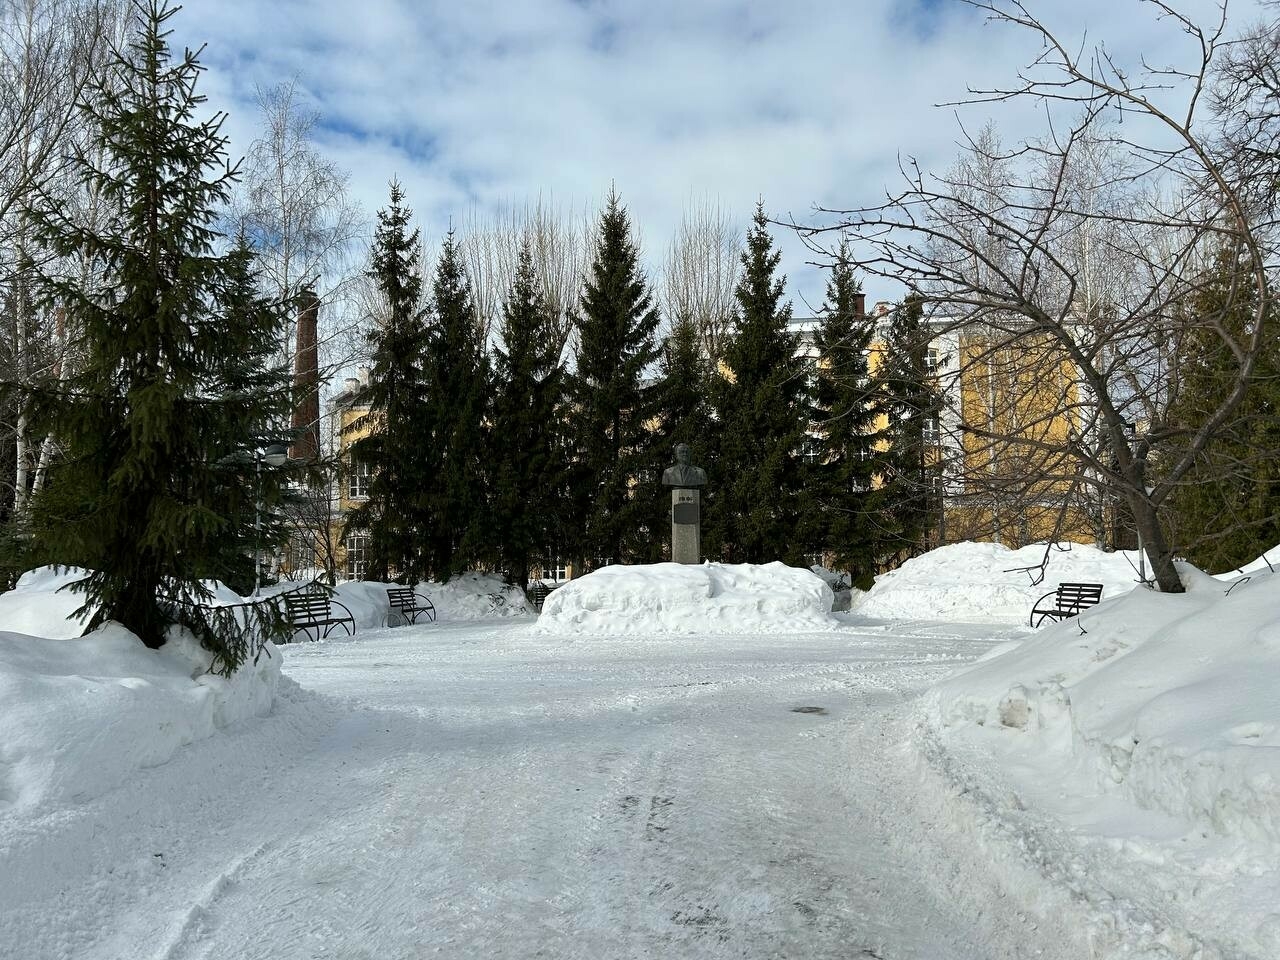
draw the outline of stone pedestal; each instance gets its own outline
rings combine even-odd
[[[672,542],[671,560],[678,563],[695,564],[701,563],[700,536],[700,491],[696,488],[674,488],[672,492]]]

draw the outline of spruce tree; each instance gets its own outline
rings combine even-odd
[[[426,413],[426,360],[429,344],[428,318],[422,298],[421,253],[418,230],[410,228],[413,212],[406,206],[400,183],[391,182],[389,206],[379,212],[368,276],[374,281],[382,297],[384,314],[369,337],[372,356],[369,384],[359,399],[368,405],[368,413],[352,422],[347,429],[358,437],[351,443],[351,470],[360,465],[369,468],[368,498],[349,515],[345,529],[368,534],[366,577],[383,582],[394,577],[413,583],[426,576],[423,542],[426,526],[421,494],[433,477],[424,442],[423,424]]]
[[[451,230],[443,242],[433,282],[433,317],[427,354],[426,411],[424,424],[432,466],[424,494],[429,565],[434,575],[443,580],[486,558],[488,480],[485,429],[490,380],[490,370],[476,310],[458,246]]]
[[[785,277],[775,276],[781,254],[774,249],[762,203],[758,204],[747,238],[731,333],[724,356],[725,374],[714,378],[713,400],[718,419],[716,452],[707,469],[715,487],[709,502],[708,553],[718,547],[724,559],[734,562],[802,561],[804,546],[798,526],[804,481],[801,455],[810,413],[804,358],[797,356],[798,338],[788,330],[792,307],[782,301]]]
[[[651,393],[642,379],[659,354],[656,338],[659,316],[640,265],[629,218],[616,193],[611,193],[600,219],[595,259],[585,280],[578,310],[576,364],[569,386],[574,464],[572,502],[580,505],[577,556],[589,562],[602,557],[619,563],[643,555],[648,538],[644,525],[652,515],[652,504],[642,497],[635,481],[642,471],[653,469],[652,441],[648,422],[653,414]]]
[[[522,588],[527,584],[531,557],[538,555],[553,540],[554,517],[559,507],[558,484],[562,472],[558,423],[564,383],[554,331],[555,317],[547,304],[535,272],[527,237],[520,250],[516,274],[503,306],[494,374],[490,464],[492,479],[492,535],[513,581]]]
[[[832,554],[835,569],[850,572],[854,584],[868,588],[875,573],[882,539],[877,532],[878,495],[873,489],[877,473],[880,433],[876,430],[880,409],[868,367],[875,330],[874,320],[861,309],[861,288],[850,263],[847,247],[842,244],[828,284],[820,323],[813,342],[818,354],[814,404],[814,420],[819,452],[808,481],[816,509],[811,519],[816,545]]]
[[[704,465],[710,449],[706,440],[711,414],[707,393],[708,387],[707,363],[701,351],[701,339],[697,326],[690,317],[676,317],[662,346],[658,380],[654,387],[654,423],[657,427],[653,448],[652,466],[638,474],[637,494],[654,509],[646,525],[651,538],[646,560],[656,563],[668,556],[670,529],[670,492],[660,484],[662,469],[673,461],[675,447],[682,443],[689,446],[693,464]]]
[[[259,497],[269,509],[279,490],[273,475],[260,476],[245,448],[258,444],[289,409],[286,372],[269,368],[263,355],[280,332],[281,313],[256,296],[244,248],[218,255],[215,224],[236,174],[227,164],[220,115],[200,122],[194,115],[204,100],[194,92],[200,66],[194,53],[172,57],[166,24],[176,11],[154,0],[135,7],[134,36],[126,49],[114,52],[104,76],[82,108],[91,145],[76,159],[84,184],[98,192],[108,213],[101,224],[74,223],[53,205],[31,211],[41,242],[55,254],[93,264],[100,284],[85,286],[76,277],[44,276],[40,283],[43,302],[66,309],[69,324],[81,332],[81,359],[65,386],[30,398],[40,430],[55,435],[64,454],[32,508],[39,553],[52,562],[88,567],[92,572],[76,584],[92,627],[116,619],[153,649],[164,642],[168,627],[179,620],[193,627],[216,657],[215,669],[231,671],[253,650],[187,601],[209,596],[199,579],[224,572],[245,543],[245,527]]]
[[[1248,392],[1230,421],[1220,427],[1201,457],[1173,493],[1171,523],[1176,527],[1178,542],[1188,544],[1187,558],[1205,570],[1226,571],[1251,561],[1280,542],[1280,339],[1273,338],[1260,357]],[[1220,252],[1187,305],[1192,332],[1179,346],[1177,362],[1179,377],[1178,394],[1167,415],[1175,448],[1179,437],[1193,431],[1224,397],[1239,361],[1208,324],[1217,323],[1237,338],[1244,338],[1257,301],[1241,293],[1252,288],[1240,282],[1240,267],[1228,250]]]
[[[930,463],[924,430],[926,420],[937,413],[937,400],[931,387],[927,363],[928,335],[923,323],[923,304],[919,297],[911,295],[892,312],[885,336],[885,352],[878,384],[888,422],[886,433],[887,444],[882,456],[884,482],[880,490],[879,533],[885,545],[885,554],[900,562],[923,551],[934,517],[935,498],[933,480],[936,474]]]

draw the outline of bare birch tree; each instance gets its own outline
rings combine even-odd
[[[741,233],[731,216],[717,203],[708,200],[695,204],[686,210],[668,250],[661,288],[665,317],[670,321],[690,320],[698,331],[704,354],[713,365],[720,359],[732,318],[742,242]]]
[[[540,196],[536,201],[486,218],[473,214],[463,227],[461,245],[464,260],[475,298],[478,319],[486,343],[501,311],[502,304],[514,279],[521,249],[527,240],[537,276],[548,307],[555,319],[552,333],[561,352],[570,336],[584,268],[590,261],[594,233],[589,215],[558,207]]]
[[[262,275],[272,294],[295,315],[305,292],[315,293],[321,301],[320,349],[323,368],[337,369],[349,362],[358,350],[357,314],[350,307],[351,286],[361,272],[355,258],[356,244],[364,227],[362,213],[348,194],[349,174],[323,155],[314,144],[320,114],[308,106],[297,79],[256,91],[262,128],[243,161],[241,185],[233,216],[258,256]],[[288,342],[281,344],[282,361],[289,362],[294,325],[290,322]]]
[[[1006,151],[977,137],[967,144],[962,165],[999,171],[976,194],[967,175],[927,175],[909,160],[901,164],[906,186],[874,206],[827,212],[834,222],[817,228],[844,231],[864,244],[864,271],[903,282],[925,299],[933,318],[932,334],[957,333],[968,341],[960,359],[961,398],[955,404],[966,446],[964,489],[982,490],[982,458],[971,451],[998,445],[1022,457],[1028,484],[1051,482],[1059,494],[1086,485],[1118,495],[1131,513],[1161,591],[1182,590],[1173,561],[1179,550],[1161,519],[1169,498],[1217,430],[1229,422],[1250,386],[1259,355],[1274,331],[1275,219],[1251,194],[1258,177],[1276,163],[1267,137],[1274,124],[1232,124],[1229,111],[1213,110],[1207,96],[1228,53],[1226,4],[1209,23],[1198,23],[1161,0],[1148,1],[1156,29],[1177,30],[1192,42],[1189,62],[1167,66],[1121,64],[1103,47],[1087,48],[1061,37],[1017,0],[967,0],[996,24],[1023,30],[1041,51],[1009,87],[972,91],[970,101],[993,105],[1030,100],[1045,110],[1045,134]],[[1059,401],[1027,424],[1011,424],[963,401],[964,367],[1014,364],[1016,379],[1059,384]],[[1232,359],[1220,399],[1194,424],[1170,416],[1178,387],[1174,346],[1193,331],[1216,339]],[[1215,310],[1197,314],[1183,309],[1204,283],[1204,265],[1225,248],[1236,267],[1231,295]],[[1090,293],[1080,250],[1119,273],[1113,290]],[[1243,303],[1250,309],[1243,329],[1225,322]],[[1249,95],[1275,105],[1252,84]],[[1085,193],[1107,202],[1085,203]]]
[[[33,270],[76,269],[76,265],[54,265],[29,241],[28,212],[36,205],[58,204],[78,214],[96,209],[96,198],[83,196],[87,188],[71,179],[68,160],[82,147],[80,102],[84,89],[123,24],[120,3],[113,0],[3,0],[0,4],[0,358],[5,374],[0,380],[0,436],[4,444],[3,475],[0,481],[0,515],[23,512],[30,493],[40,485],[43,469],[53,451],[52,437],[31,436],[25,409],[16,399],[18,392],[38,381],[67,374],[69,345],[75,342],[56,306],[43,310],[30,294]]]

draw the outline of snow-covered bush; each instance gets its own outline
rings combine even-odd
[[[834,595],[826,583],[812,572],[775,562],[763,565],[706,563],[697,566],[672,563],[608,566],[566,583],[547,598],[535,632],[583,636],[722,633],[769,634],[831,628],[836,622],[831,616]]]
[[[944,546],[909,560],[896,570],[878,576],[872,589],[854,601],[854,609],[861,615],[878,618],[1005,623],[1026,622],[1034,601],[1063,582],[1103,583],[1105,598],[1131,591],[1137,580],[1137,555],[1131,552],[1107,553],[1087,545],[1063,544],[1050,548],[1043,583],[1031,583],[1037,572],[1028,573],[1025,568],[1037,567],[1047,554],[1044,543],[1014,550],[992,543],[963,542]]]

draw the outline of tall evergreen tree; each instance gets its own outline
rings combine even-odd
[[[369,273],[382,296],[383,317],[369,336],[372,356],[369,384],[359,399],[369,406],[368,414],[352,422],[346,429],[357,436],[351,445],[351,469],[368,469],[368,498],[349,515],[346,527],[350,532],[361,531],[368,535],[366,576],[377,581],[396,577],[414,582],[427,575],[422,541],[426,527],[421,493],[433,479],[422,431],[426,408],[427,377],[425,369],[429,343],[428,315],[423,303],[419,231],[411,229],[412,211],[406,206],[400,183],[391,182],[389,206],[379,211]]]
[[[878,530],[879,497],[873,488],[878,470],[880,435],[876,428],[881,411],[870,375],[869,358],[875,331],[875,321],[862,310],[861,288],[850,262],[847,247],[842,244],[828,283],[821,321],[813,342],[818,353],[814,403],[814,422],[819,452],[808,483],[815,510],[810,519],[816,546],[831,553],[836,570],[849,571],[855,584],[869,588],[882,546]]]
[[[485,426],[490,380],[490,368],[472,294],[458,245],[451,230],[443,242],[433,282],[433,319],[427,356],[426,433],[433,464],[424,499],[428,520],[427,546],[432,573],[442,580],[485,558],[487,485]]]
[[[652,395],[642,378],[659,354],[656,338],[659,315],[641,268],[627,213],[615,191],[610,196],[600,219],[595,258],[584,283],[577,320],[576,368],[569,382],[574,463],[572,501],[581,505],[577,555],[588,562],[604,557],[616,562],[643,556],[646,520],[652,515],[652,504],[644,500],[634,482],[644,469],[653,470],[649,421],[652,415]]]
[[[527,237],[520,250],[516,274],[503,306],[494,374],[490,463],[492,479],[492,523],[490,531],[495,543],[501,544],[501,557],[516,584],[523,588],[528,581],[530,561],[553,541],[554,518],[559,506],[558,486],[562,469],[558,427],[564,381],[555,332],[556,317],[547,304],[535,273]]]
[[[882,508],[878,514],[886,554],[902,560],[922,552],[934,519],[936,494],[933,482],[936,474],[931,464],[925,437],[926,419],[937,415],[937,399],[931,387],[927,361],[929,336],[924,325],[922,301],[913,294],[893,311],[886,331],[884,360],[879,379],[883,406],[888,420],[886,449],[883,454],[884,482],[880,490]]]
[[[1174,492],[1170,522],[1176,527],[1177,542],[1188,544],[1188,559],[1211,572],[1228,570],[1251,561],[1280,542],[1280,338],[1274,338],[1257,365],[1248,393],[1231,420],[1220,428],[1202,456]],[[1250,287],[1239,282],[1240,268],[1228,251],[1222,251],[1186,309],[1203,324],[1178,346],[1179,391],[1169,413],[1169,426],[1178,434],[1192,431],[1223,398],[1238,360],[1209,325],[1217,323],[1240,339],[1244,336],[1256,303],[1239,292]]]
[[[708,465],[714,493],[708,501],[707,553],[717,550],[730,562],[801,561],[804,551],[799,527],[800,499],[804,484],[801,450],[809,421],[810,407],[805,377],[807,360],[797,355],[798,338],[788,331],[792,307],[782,301],[785,279],[775,275],[781,254],[774,249],[762,203],[755,213],[742,257],[742,275],[736,290],[736,308],[730,338],[724,354],[725,375],[713,378],[713,401],[718,418],[716,450]]]
[[[93,571],[74,588],[83,593],[91,627],[116,619],[153,648],[163,644],[169,625],[180,619],[197,629],[220,669],[232,670],[249,651],[190,610],[186,616],[160,597],[207,597],[199,579],[227,569],[229,555],[244,546],[243,528],[258,497],[269,506],[278,494],[274,476],[258,477],[254,456],[243,456],[288,409],[288,379],[264,361],[265,344],[277,336],[282,315],[255,295],[245,250],[218,255],[215,223],[236,173],[226,165],[220,115],[202,122],[193,116],[204,100],[194,90],[200,67],[193,52],[174,59],[166,38],[174,10],[156,0],[136,6],[133,40],[115,55],[84,109],[92,147],[79,155],[80,176],[101,197],[108,213],[101,225],[77,225],[53,205],[31,211],[41,241],[59,256],[83,258],[105,282],[87,287],[75,277],[45,276],[40,283],[44,302],[62,307],[81,336],[82,359],[65,386],[31,397],[40,430],[56,436],[66,456],[53,468],[32,512],[40,552],[50,561],[87,567]]]
[[[662,468],[673,461],[675,447],[682,443],[690,447],[692,462],[699,465],[705,463],[708,452],[707,436],[711,413],[707,397],[708,383],[707,362],[702,352],[700,331],[691,317],[679,317],[674,321],[662,346],[658,380],[654,387],[654,423],[656,428],[652,466],[638,474],[637,493],[654,511],[646,525],[651,534],[647,560],[657,562],[665,558],[669,544],[670,504],[669,492],[660,484]]]

